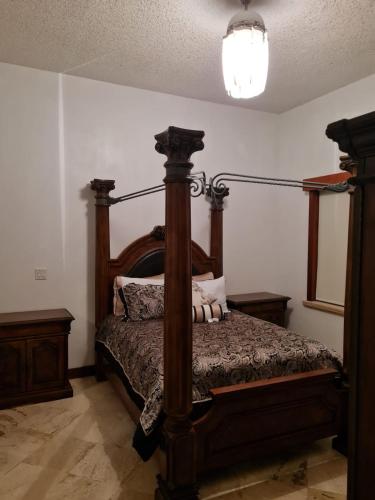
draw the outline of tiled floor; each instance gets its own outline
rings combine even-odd
[[[68,399],[0,411],[0,499],[49,500],[152,500],[155,487],[156,463],[152,460],[144,464],[130,445],[134,426],[122,404],[108,382],[97,384],[93,378],[72,380],[75,397]],[[265,500],[342,500],[346,498],[346,460],[331,449],[329,441],[322,441],[306,449],[254,463],[250,463],[216,474],[205,481],[201,486],[201,498],[206,499],[219,498],[223,500],[248,499]]]

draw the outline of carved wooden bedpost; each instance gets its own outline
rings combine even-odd
[[[351,336],[350,346],[349,381],[349,453],[348,482],[348,500],[367,500],[373,489],[373,478],[375,467],[375,435],[374,431],[375,413],[375,279],[375,112],[349,120],[342,120],[327,126],[327,136],[339,144],[340,149],[348,154],[355,160],[359,160],[356,177],[352,181],[356,187],[353,196],[351,267],[351,302],[350,317],[345,316],[346,328],[349,328]]]
[[[211,185],[207,192],[207,197],[210,198],[211,207],[210,209],[211,213],[210,234],[210,256],[216,258],[215,269],[215,278],[221,277],[223,274],[223,220],[224,198],[229,195],[229,188],[224,188],[219,192],[214,194]]]
[[[91,181],[91,189],[96,192],[96,221],[95,276],[95,325],[98,326],[108,313],[108,305],[110,300],[108,278],[108,265],[110,258],[110,244],[109,221],[109,192],[115,188],[115,180],[109,180],[95,179]],[[105,377],[102,368],[102,358],[99,352],[96,355],[96,375],[98,380],[103,380]]]
[[[355,187],[352,183],[348,191],[350,198],[349,218],[348,237],[347,262],[346,273],[345,307],[344,316],[344,335],[343,358],[343,371],[347,380],[350,372],[350,346],[351,336],[350,323],[352,315],[351,311],[352,307],[352,272],[353,250],[353,240],[354,222],[353,218],[354,214],[354,197]],[[350,156],[347,155],[340,157],[340,169],[350,172],[353,178],[357,176],[358,161],[354,161]]]
[[[155,496],[159,499],[177,499],[192,500],[198,498],[198,492],[196,484],[196,440],[190,417],[192,409],[192,286],[191,235],[190,174],[193,164],[189,161],[191,154],[204,148],[203,140],[204,132],[183,129],[170,126],[166,131],[155,136],[157,142],[155,147],[158,152],[167,156],[165,181],[166,187],[166,238],[165,283],[164,356],[164,409],[166,416],[163,430],[166,442],[166,466],[163,476],[158,477],[159,486]]]

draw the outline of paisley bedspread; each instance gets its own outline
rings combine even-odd
[[[209,392],[212,388],[325,368],[341,369],[341,360],[337,354],[316,340],[302,336],[278,326],[233,310],[226,320],[215,323],[197,323],[193,325],[193,402],[200,402],[210,399]],[[123,321],[120,317],[110,316],[104,320],[97,334],[97,341],[103,343],[122,368],[134,391],[139,394],[144,401],[144,406],[140,421],[143,431],[147,435],[153,431],[162,408],[163,368],[163,320],[131,321]]]

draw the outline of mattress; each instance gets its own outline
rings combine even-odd
[[[318,341],[298,334],[273,324],[241,313],[233,310],[228,319],[215,323],[193,323],[193,404],[210,401],[210,389],[215,388],[324,368],[334,368],[341,371],[342,363],[339,355]],[[101,325],[98,331],[96,341],[108,351],[121,369],[132,390],[138,400],[143,401],[140,425],[146,436],[151,434],[160,421],[163,402],[163,320],[133,321],[125,321],[121,318],[109,315]]]

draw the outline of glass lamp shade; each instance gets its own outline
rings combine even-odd
[[[260,95],[265,89],[268,72],[269,53],[267,32],[262,24],[255,22],[246,20],[235,24],[230,23],[227,34],[223,39],[222,56],[223,73],[225,86],[228,95],[234,98],[251,98]]]

